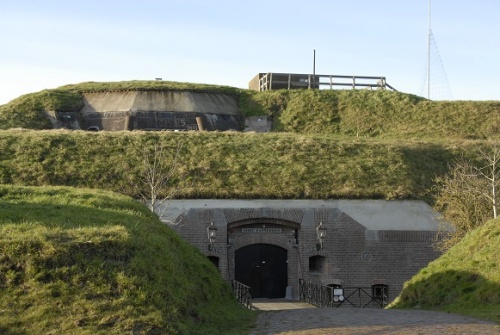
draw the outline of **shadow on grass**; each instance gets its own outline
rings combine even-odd
[[[422,273],[416,276],[410,281],[406,283],[404,288],[400,295],[390,308],[413,308],[438,309],[456,312],[473,316],[479,316],[479,314],[484,314],[485,309],[490,311],[489,315],[483,315],[485,318],[499,322],[500,318],[500,283],[489,280],[480,274],[475,272],[456,270],[448,270],[429,274]],[[474,313],[477,308],[479,313]]]
[[[401,148],[402,158],[406,164],[407,176],[414,194],[419,195],[432,206],[435,200],[432,188],[434,185],[434,180],[449,173],[449,163],[454,161],[458,156],[450,150],[439,144],[426,143],[426,144],[421,143],[414,146],[405,146]]]

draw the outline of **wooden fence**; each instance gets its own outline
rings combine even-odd
[[[345,87],[355,89],[363,88],[376,89],[389,89],[394,91],[398,91],[386,82],[386,77],[382,76],[356,76],[334,75],[301,74],[281,73],[263,73],[259,79],[259,91],[264,91],[278,89],[309,89],[314,88],[319,89],[326,88],[331,90],[335,87]]]

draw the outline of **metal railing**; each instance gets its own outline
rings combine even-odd
[[[388,89],[395,91],[398,91],[386,82],[386,77],[382,76],[357,76],[335,75],[299,74],[282,73],[264,73],[259,80],[259,91],[265,91],[275,89],[283,89],[314,88],[319,89],[327,87],[331,90],[338,86],[349,87],[353,89],[360,88],[365,88]]]
[[[312,305],[319,307],[330,307],[333,300],[331,297],[331,288],[326,286],[311,282],[307,282],[301,279],[299,282],[299,299]]]
[[[250,287],[239,282],[235,280],[232,280],[232,285],[233,291],[239,303],[246,307],[246,308],[251,309],[252,307],[252,298],[250,292]]]
[[[383,308],[388,304],[388,286],[379,287],[376,296],[373,291],[373,287],[338,287],[326,286],[312,282],[307,282],[301,279],[299,282],[299,299],[312,305],[319,307],[339,307],[343,305],[347,305],[351,307],[360,308],[374,307]],[[342,296],[335,291],[340,289],[342,292]]]

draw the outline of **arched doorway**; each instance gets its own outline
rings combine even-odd
[[[236,250],[235,255],[235,279],[240,282],[251,287],[251,292],[252,298],[284,298],[286,294],[287,281],[288,277],[287,268],[287,250],[275,245],[265,244],[253,244]]]

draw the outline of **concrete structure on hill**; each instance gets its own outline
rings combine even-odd
[[[48,113],[55,129],[62,127],[71,129],[98,130],[174,130],[180,131],[187,130],[242,130],[243,121],[239,110],[237,98],[228,94],[206,93],[183,91],[115,91],[110,92],[84,92],[83,107],[80,111],[60,113]]]
[[[239,109],[237,97],[231,94],[183,91],[125,90],[121,91],[83,92],[83,104],[81,110],[69,111],[45,111],[45,114],[52,124],[53,128],[80,129],[93,131],[108,130],[114,131],[123,130],[169,130],[173,131],[198,130],[220,131],[233,130],[239,131],[243,130],[261,132],[269,131],[271,124],[260,120],[245,120]],[[386,81],[385,77],[373,77],[322,75],[279,73],[259,73],[248,83],[251,90],[264,91],[278,89],[318,89],[327,88],[331,89],[339,87],[393,89]]]
[[[395,298],[401,290],[405,281],[409,279],[420,269],[440,255],[432,245],[439,233],[440,226],[437,214],[426,203],[418,201],[341,200],[173,200],[166,205],[162,220],[203,253],[212,261],[226,280],[236,280],[251,287],[252,297],[279,298],[288,297],[299,298],[299,279],[346,289],[363,288],[377,295],[377,288],[383,287],[389,301]],[[370,297],[364,297],[364,303],[370,303]]]
[[[385,77],[381,76],[356,76],[334,75],[305,74],[285,73],[259,73],[250,81],[248,86],[250,90],[260,91],[277,90],[284,89],[288,90],[301,89],[335,89],[340,87],[356,89],[388,89],[396,91],[393,87],[388,84]]]

